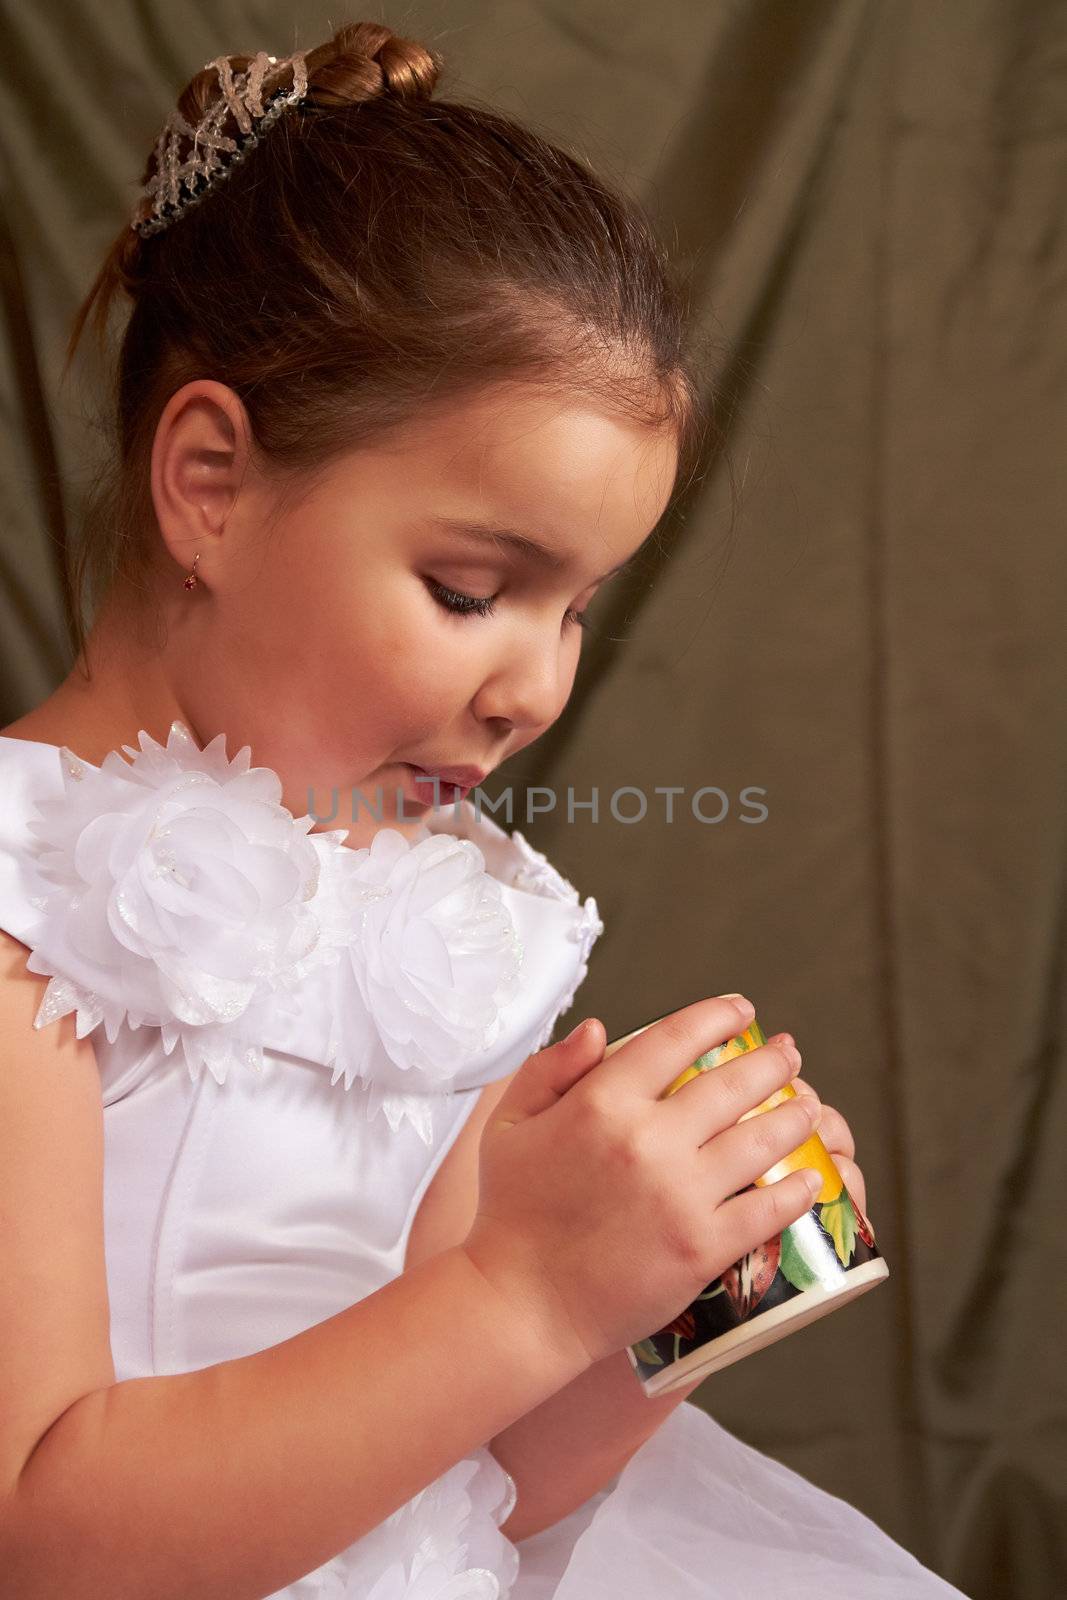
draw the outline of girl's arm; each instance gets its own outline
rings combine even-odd
[[[98,1600],[256,1600],[310,1571],[368,1532],[425,1486],[576,1376],[588,1360],[562,1337],[537,1285],[522,1286],[523,1305],[506,1304],[459,1245],[433,1256],[344,1311],[269,1349],[188,1373],[115,1381],[109,1346],[102,1215],[102,1109],[91,1041],[75,1039],[70,1018],[48,1031],[31,1027],[45,981],[24,971],[25,950],[0,934],[0,1465],[0,1597],[4,1600],[50,1600],[63,1593]]]
[[[491,1440],[492,1455],[516,1478],[517,1502],[501,1531],[516,1543],[561,1520],[616,1476],[644,1442],[656,1432],[670,1413],[698,1387],[703,1378],[653,1399],[646,1398],[625,1349],[595,1364]]]
[[[646,1398],[625,1351],[619,1351],[585,1369],[565,1386],[495,1435],[489,1444],[494,1457],[515,1477],[517,1503],[501,1530],[515,1543],[559,1521],[615,1476],[635,1452],[702,1380],[652,1400]],[[486,1086],[434,1178],[413,1223],[406,1256],[409,1268],[466,1239],[477,1208],[479,1143],[487,1119],[512,1082],[513,1073]]]
[[[84,1600],[258,1600],[307,1573],[368,1532],[421,1489],[575,1375],[565,1353],[531,1336],[532,1319],[516,1319],[461,1247],[434,1257],[321,1324],[259,1353],[183,1374],[125,1380],[80,1397],[50,1425],[10,1489],[0,1516],[0,1594],[4,1600],[52,1600],[61,1593]]]
[[[559,1521],[614,1478],[645,1441],[655,1433],[672,1411],[705,1381],[702,1377],[669,1393],[648,1399],[624,1349],[580,1372],[570,1383],[510,1424],[490,1441],[491,1453],[516,1479],[517,1503],[501,1530],[516,1543]],[[417,1261],[423,1249],[442,1249],[465,1238],[473,1221],[477,1202],[478,1139],[493,1105],[504,1095],[511,1077],[488,1085],[433,1181],[433,1217],[408,1258]],[[820,1132],[862,1209],[867,1205],[863,1177],[853,1160],[854,1142],[845,1119],[831,1107],[823,1105]],[[814,1093],[809,1084],[796,1079],[797,1092]],[[775,1040],[793,1036],[776,1034]]]
[[[651,1399],[647,1398],[624,1350],[584,1370],[566,1386],[509,1426],[490,1442],[493,1455],[514,1476],[519,1497],[501,1531],[516,1542],[561,1519],[616,1475],[645,1440],[653,1435],[679,1403],[688,1398],[706,1379],[698,1378],[679,1389]],[[839,1111],[824,1103],[818,1130],[860,1209],[866,1211],[866,1191],[863,1173],[854,1161],[855,1147],[850,1127]],[[793,1083],[799,1093],[815,1094],[810,1085],[798,1078]]]

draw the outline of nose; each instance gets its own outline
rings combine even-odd
[[[563,647],[558,627],[553,638],[551,628],[526,628],[512,640],[506,659],[498,655],[474,697],[473,708],[480,720],[523,732],[547,728],[559,716],[567,702],[575,674],[576,662]]]

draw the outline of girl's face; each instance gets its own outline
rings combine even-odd
[[[211,403],[233,392],[199,380],[172,398],[157,436],[153,483],[160,528],[172,554],[186,570],[199,549],[198,586],[187,592],[175,577],[167,594],[168,633],[163,666],[176,703],[201,743],[224,731],[230,757],[247,742],[254,764],[273,767],[282,778],[284,803],[298,816],[311,809],[326,828],[345,828],[350,845],[364,845],[382,825],[413,833],[434,804],[434,784],[416,782],[411,768],[471,767],[475,783],[554,724],[569,699],[582,645],[580,614],[614,570],[637,551],[667,507],[677,468],[676,439],[525,385],[495,386],[429,414],[382,445],[360,449],[332,465],[280,518],[270,483],[245,465],[240,490],[213,523],[212,473],[225,470],[203,434],[238,413]],[[183,396],[188,398],[188,466],[182,454]],[[463,525],[495,526],[500,537],[463,533]],[[442,784],[438,803],[449,806],[455,791]]]

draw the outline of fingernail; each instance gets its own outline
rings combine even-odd
[[[741,1020],[746,1023],[752,1020],[755,1015],[755,1007],[750,1000],[740,994],[730,993],[719,996],[732,1002]]]
[[[811,1120],[812,1127],[816,1128],[820,1123],[822,1114],[822,1105],[814,1096],[802,1095],[797,1097],[802,1103]]]
[[[818,1194],[822,1187],[823,1179],[821,1174],[817,1171],[813,1169],[803,1169],[802,1174],[810,1194],[813,1199]]]
[[[586,1026],[589,1019],[586,1018],[572,1029],[570,1033],[565,1038],[563,1042],[566,1044],[572,1043]]]
[[[790,1043],[783,1043],[781,1047],[792,1069],[792,1074],[794,1077],[799,1073],[802,1063],[802,1058],[800,1053],[794,1044]]]

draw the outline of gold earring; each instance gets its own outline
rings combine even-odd
[[[191,590],[197,585],[198,579],[196,569],[197,564],[200,558],[200,552],[195,555],[191,570],[184,580],[184,588]]]

